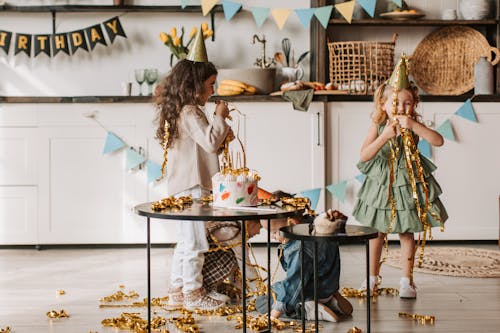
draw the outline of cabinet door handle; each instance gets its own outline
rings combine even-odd
[[[139,146],[138,152],[140,155],[144,155],[142,153],[144,149],[143,148],[142,146]],[[142,170],[142,167],[144,163],[140,163],[142,164],[139,164],[139,170]]]
[[[318,113],[317,111],[317,146],[320,146],[321,142],[321,138],[320,134],[321,130],[320,115],[319,111]]]

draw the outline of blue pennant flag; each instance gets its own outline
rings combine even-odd
[[[423,139],[420,139],[418,145],[418,149],[422,155],[430,159],[431,157],[431,148],[430,143]]]
[[[451,123],[449,119],[447,119],[444,123],[439,126],[436,130],[439,133],[444,137],[450,140],[455,141],[455,137],[453,131],[453,129]]]
[[[314,13],[316,17],[320,22],[325,29],[327,28],[333,8],[332,4],[328,6],[325,6],[316,8]]]
[[[147,180],[148,184],[155,180],[158,180],[161,176],[161,167],[159,164],[152,162],[148,160],[146,163],[147,173]]]
[[[257,26],[259,28],[261,27],[267,18],[269,14],[270,10],[269,8],[259,7],[252,7],[254,8],[250,8]]]
[[[183,9],[187,6],[189,5],[190,0],[181,0],[181,8]]]
[[[138,166],[143,163],[146,159],[144,156],[138,153],[132,148],[131,148],[127,150],[126,161],[126,169],[129,170],[134,168]]]
[[[470,99],[467,99],[464,103],[455,113],[457,115],[474,122],[477,122],[477,120],[472,104]]]
[[[125,146],[126,144],[118,137],[113,133],[108,131],[107,135],[105,145],[103,149],[103,154],[106,154],[117,150]]]
[[[343,181],[336,184],[329,185],[326,187],[329,192],[336,197],[343,203],[345,200],[347,184],[346,180]]]
[[[357,3],[373,18],[375,13],[376,1],[377,0],[357,0]]]
[[[360,174],[356,176],[355,177],[356,181],[357,180],[361,183],[363,183],[366,178],[366,175],[364,174]]]
[[[391,1],[397,5],[401,8],[403,4],[403,0],[393,0]]]
[[[300,192],[303,197],[308,197],[311,203],[311,208],[314,210],[316,210],[317,205],[318,205],[320,193],[321,193],[321,188],[318,188],[310,190]]]
[[[295,12],[304,28],[308,28],[313,15],[314,15],[314,8],[307,8],[303,9],[296,9]]]
[[[236,3],[231,1],[223,0],[222,3],[224,13],[226,21],[230,21],[235,14],[240,10],[242,6],[240,3]]]

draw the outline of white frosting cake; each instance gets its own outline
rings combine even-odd
[[[212,177],[213,195],[213,206],[221,207],[256,206],[258,203],[258,176],[254,171],[249,171],[245,174],[234,175],[230,174],[224,174],[218,173]]]

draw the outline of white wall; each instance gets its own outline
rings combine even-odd
[[[49,58],[43,54],[31,59],[24,54],[14,55],[13,43],[8,57],[0,49],[0,96],[50,96],[121,95],[121,82],[133,80],[133,70],[137,68],[158,68],[163,76],[169,69],[170,50],[157,38],[161,31],[169,32],[171,28],[184,26],[188,33],[193,26],[198,26],[203,22],[210,23],[210,16],[203,17],[202,13],[182,13],[147,13],[126,13],[119,18],[128,38],[117,37],[112,45],[104,46],[99,44],[91,53],[80,49],[72,57],[60,52],[55,58]],[[288,1],[284,0],[275,0],[271,2],[264,0],[239,0],[243,5],[243,11],[235,15],[231,21],[226,21],[223,13],[216,13],[215,18],[215,42],[207,41],[206,45],[210,59],[219,68],[240,68],[251,67],[261,52],[260,45],[251,45],[253,34],[264,34],[266,38],[266,55],[271,56],[276,52],[281,50],[281,38],[290,37],[296,55],[309,49],[309,29],[304,29],[295,14],[291,13],[281,32],[270,15],[259,30],[248,7],[259,6],[277,8],[309,8],[309,0]],[[50,13],[34,13],[0,12],[0,30],[23,33],[37,34],[52,33],[52,19]],[[118,12],[102,12],[98,13],[57,13],[56,32],[66,32],[81,29],[97,24],[122,13]],[[111,5],[113,0],[88,1],[74,0],[63,1],[59,0],[12,0],[7,2],[12,5],[87,4]],[[127,0],[126,4],[145,5],[180,5],[180,0]],[[308,70],[309,64],[308,58],[302,65]],[[133,85],[133,94],[137,94],[137,84]],[[199,1],[192,0],[190,5],[199,5]]]

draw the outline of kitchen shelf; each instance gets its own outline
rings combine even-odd
[[[474,25],[483,26],[497,26],[498,21],[494,19],[478,20],[444,20],[424,19],[402,20],[380,19],[368,19],[354,20],[350,23],[343,19],[331,19],[329,22],[330,25],[359,26],[409,26],[407,25],[416,26],[442,26],[457,25],[476,26]]]
[[[0,12],[79,12],[202,12],[201,6],[187,6],[183,8],[180,6],[145,6],[125,5],[121,6],[113,5],[70,5],[36,6],[12,6],[7,4],[0,7]],[[222,5],[216,5],[210,12],[223,12]]]
[[[128,103],[152,103],[152,96],[4,96],[0,97],[0,104],[33,103]],[[465,95],[453,96],[421,95],[420,98],[422,102],[465,102],[466,99],[473,97],[473,102],[500,102],[500,95],[481,95],[463,94]],[[231,102],[288,102],[280,96],[260,95],[241,95],[239,96],[212,96],[209,100],[209,102],[222,99]],[[370,102],[374,99],[372,95],[315,95],[312,101],[319,102]]]

